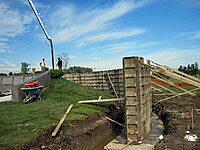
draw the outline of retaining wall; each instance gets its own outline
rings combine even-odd
[[[12,90],[12,101],[19,101],[23,99],[24,97],[24,93],[20,89],[22,86],[23,88],[24,82],[39,81],[42,85],[46,85],[50,79],[50,71],[47,71],[47,72],[39,74],[28,75],[10,76],[0,76],[0,91],[8,90]]]

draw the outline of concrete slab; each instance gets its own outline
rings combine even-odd
[[[124,150],[130,150],[134,149],[141,150],[153,150],[155,145],[159,142],[158,136],[159,137],[163,132],[164,128],[161,120],[160,120],[154,113],[152,117],[151,130],[147,137],[143,140],[141,144],[140,144],[137,142],[132,142],[132,144],[125,147],[126,146],[125,133],[123,133],[109,143],[103,148],[106,150],[120,150],[124,148]]]
[[[0,102],[11,101],[12,101],[12,95],[10,95],[6,96],[0,97]]]

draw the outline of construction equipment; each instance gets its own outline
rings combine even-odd
[[[26,82],[24,83],[24,87],[20,89],[25,92],[25,99],[24,97],[23,102],[27,103],[31,102],[35,99],[37,99],[41,100],[41,95],[40,95],[44,88],[45,87],[38,82],[40,81],[36,81],[32,82]]]

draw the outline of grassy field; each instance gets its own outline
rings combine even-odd
[[[90,114],[97,113],[101,113],[105,110],[107,105],[103,104],[95,105],[87,104],[77,104],[78,101],[82,100],[93,99],[97,99],[100,95],[104,98],[109,98],[113,97],[109,94],[99,90],[95,90],[91,88],[80,85],[67,81],[63,79],[52,79],[49,84],[49,88],[42,94],[42,101],[35,101],[29,104],[27,104],[20,102],[6,102],[0,103],[0,149],[2,150],[6,149],[10,149],[15,146],[31,140],[33,138],[39,135],[41,131],[45,128],[47,128],[57,124],[71,103],[75,105],[74,106],[66,120],[82,119]]]

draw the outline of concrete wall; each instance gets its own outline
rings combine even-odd
[[[47,71],[47,72],[39,74],[33,75],[29,75],[13,76],[0,76],[0,91],[8,90],[12,90],[12,101],[19,101],[23,99],[24,97],[24,93],[19,89],[24,86],[24,82],[39,81],[42,85],[46,85],[50,79],[50,71]]]

